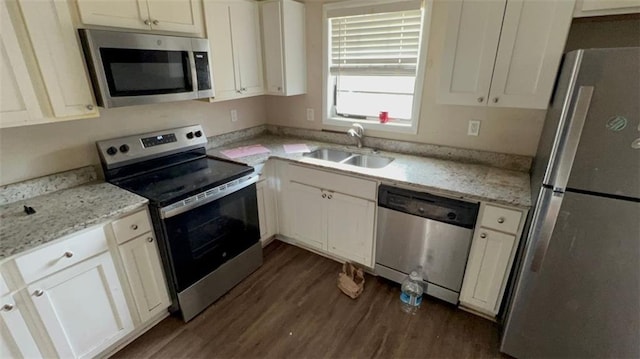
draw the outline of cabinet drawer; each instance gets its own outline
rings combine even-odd
[[[517,233],[521,218],[522,212],[489,205],[484,206],[484,212],[481,221],[481,225],[484,227],[490,228],[509,233]]]
[[[375,200],[377,186],[376,182],[352,177],[298,166],[289,165],[289,176],[290,180],[296,182],[312,186],[319,188],[351,195],[352,196]]]
[[[103,227],[100,226],[81,234],[76,235],[58,243],[43,248],[22,256],[15,260],[16,265],[23,278],[26,283],[30,283],[36,280],[40,279],[60,270],[73,265],[108,249]]]
[[[147,214],[147,210],[141,211],[113,222],[112,226],[118,245],[125,242],[151,230],[151,226]]]

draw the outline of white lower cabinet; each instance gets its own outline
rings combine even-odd
[[[281,184],[280,191],[279,213],[281,220],[280,232],[286,236],[305,246],[334,255],[341,259],[355,262],[369,267],[373,267],[373,255],[376,183],[375,182],[334,173],[289,164],[285,164],[279,180]]]
[[[141,322],[146,322],[161,313],[166,312],[170,302],[161,265],[159,252],[153,235],[149,233],[125,243],[119,246],[119,251],[130,287]]]
[[[22,310],[24,303],[17,294],[9,294],[0,298],[0,356],[7,358],[36,358],[43,357],[31,333],[28,328],[23,315]]]
[[[260,239],[263,245],[265,245],[269,239],[275,235],[276,231],[275,205],[274,201],[273,190],[271,187],[271,183],[270,178],[261,180],[256,184],[257,198],[259,221]]]
[[[56,350],[58,356],[64,358],[86,358],[95,356],[133,330],[133,326],[124,294],[109,252],[104,253],[72,266],[26,287],[39,317]]]
[[[468,259],[460,296],[460,305],[494,318],[499,312],[502,299],[522,230],[526,211],[513,208],[508,208],[482,203]]]

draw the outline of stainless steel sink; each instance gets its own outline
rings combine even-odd
[[[393,158],[380,156],[357,154],[335,149],[325,148],[321,148],[312,152],[303,154],[303,156],[318,159],[344,164],[367,168],[382,168],[386,166],[394,160]]]
[[[353,154],[349,152],[333,149],[326,148],[322,148],[312,152],[303,154],[303,156],[319,159],[335,162],[340,162],[352,156]]]
[[[382,168],[386,166],[394,160],[393,158],[379,156],[363,155],[355,155],[340,163],[352,165],[360,167],[371,168]]]

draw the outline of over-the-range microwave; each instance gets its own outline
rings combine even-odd
[[[80,29],[79,32],[98,105],[106,108],[214,97],[214,92],[209,63],[209,44],[207,39],[121,32],[86,29]]]

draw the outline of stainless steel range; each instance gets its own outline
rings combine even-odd
[[[256,190],[257,175],[252,167],[228,161],[207,157],[205,148],[207,139],[200,125],[185,127],[96,142],[106,180],[111,183],[149,199],[150,211],[171,293],[173,301],[172,312],[180,314],[185,322],[190,320],[256,269],[262,264],[262,249],[260,244]]]

